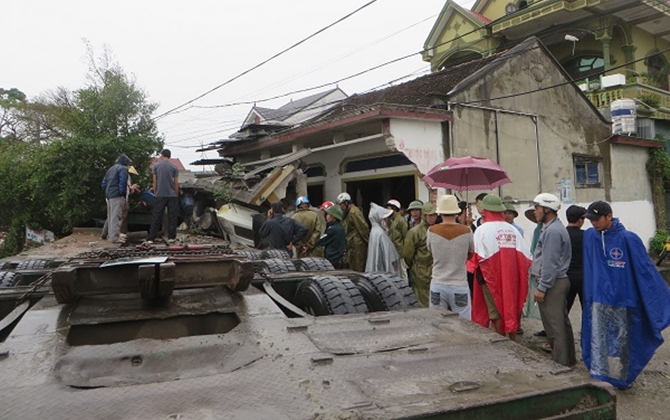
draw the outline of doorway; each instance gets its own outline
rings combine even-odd
[[[366,219],[369,212],[371,202],[384,206],[389,199],[397,199],[405,209],[410,202],[416,199],[416,179],[414,175],[408,175],[406,176],[398,176],[345,182],[345,191],[351,195],[353,203],[360,207],[363,212]]]

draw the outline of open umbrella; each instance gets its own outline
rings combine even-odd
[[[489,159],[480,157],[465,156],[463,157],[452,157],[431,169],[422,179],[433,187],[445,188],[459,191],[484,190],[490,190],[500,186],[511,182],[505,171],[496,163]]]

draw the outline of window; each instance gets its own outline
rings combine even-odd
[[[572,58],[564,64],[565,70],[569,73],[573,80],[577,80],[585,78],[595,74],[602,70],[604,66],[604,61],[602,57],[595,55],[585,55]]]
[[[600,187],[601,182],[600,179],[600,174],[601,158],[593,156],[573,156],[575,168],[576,187]]]

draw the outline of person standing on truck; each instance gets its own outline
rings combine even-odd
[[[469,227],[457,222],[456,217],[464,211],[459,206],[457,198],[453,195],[443,195],[439,201],[437,211],[442,217],[442,222],[429,228],[426,239],[427,247],[431,253],[433,262],[431,279],[429,284],[430,298],[430,307],[443,307],[459,314],[460,317],[471,320],[471,303],[467,281],[466,262],[474,253],[473,233]]]
[[[128,179],[128,167],[132,162],[124,153],[118,156],[114,165],[108,169],[102,181],[101,186],[105,194],[107,205],[107,211],[108,233],[107,238],[108,242],[123,243],[126,241],[120,238],[120,231],[122,220],[123,209],[127,201]]]
[[[332,205],[325,208],[327,225],[325,233],[319,239],[318,244],[324,247],[324,257],[329,260],[335,269],[339,269],[343,268],[343,260],[346,244],[346,234],[341,222],[342,218],[342,212],[339,206]]]
[[[625,228],[618,218],[613,217],[612,208],[606,201],[595,201],[588,206],[585,217],[590,220],[593,228],[585,231],[583,239],[584,245],[584,303],[582,315],[581,341],[583,360],[593,378],[607,382],[620,389],[629,388],[663,342],[662,332],[670,323],[670,290],[649,256],[639,236]]]
[[[284,216],[285,210],[283,204],[279,201],[271,203],[270,209],[267,214],[267,219],[260,228],[259,232],[262,242],[266,241],[270,249],[282,250],[290,254],[294,244],[296,244],[307,235],[308,229],[298,221]]]
[[[153,177],[153,189],[155,197],[152,216],[152,221],[147,241],[148,243],[152,243],[155,239],[162,225],[163,215],[167,206],[168,213],[168,242],[174,242],[176,239],[176,234],[179,206],[179,185],[178,176],[179,172],[176,166],[170,160],[172,152],[168,149],[162,150],[159,162],[153,165],[152,171]]]
[[[533,200],[535,218],[543,227],[534,251],[530,272],[538,281],[538,285],[534,295],[534,300],[539,306],[542,323],[552,350],[552,359],[559,364],[570,367],[576,365],[576,360],[573,330],[568,315],[566,304],[566,298],[571,285],[567,275],[571,259],[571,248],[570,237],[565,227],[559,219],[557,213],[560,208],[560,200],[555,195],[548,193],[541,193]]]
[[[310,202],[307,196],[302,196],[297,198],[296,203],[296,211],[292,218],[299,222],[307,228],[307,235],[296,244],[298,258],[311,257],[323,257],[323,248],[318,243],[320,237],[323,231],[322,222],[316,212],[311,210]]]
[[[437,218],[435,205],[430,202],[422,205],[420,210],[422,218],[421,222],[409,230],[404,242],[402,255],[406,264],[409,269],[409,276],[411,280],[411,287],[417,299],[422,307],[428,307],[431,277],[432,276],[433,258],[430,251],[427,247],[427,233],[430,227],[434,225]]]
[[[361,210],[352,203],[351,197],[348,193],[344,192],[337,197],[337,203],[343,213],[343,225],[345,229],[347,241],[346,246],[345,260],[349,268],[355,271],[361,272],[365,271],[370,230]]]

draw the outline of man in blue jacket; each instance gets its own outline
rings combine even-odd
[[[649,257],[641,240],[635,233],[627,231],[617,218],[613,218],[611,205],[603,201],[597,201],[588,206],[585,217],[591,221],[593,228],[584,232],[584,301],[581,342],[584,361],[592,377],[608,382],[618,388],[629,388],[649,361],[658,347],[663,343],[662,330],[670,324],[670,290]]]
[[[130,159],[124,154],[118,156],[114,165],[108,169],[102,181],[101,186],[105,194],[107,205],[107,211],[108,231],[107,240],[111,242],[124,242],[119,239],[123,210],[126,203],[127,194],[128,170],[128,165],[132,163]]]

